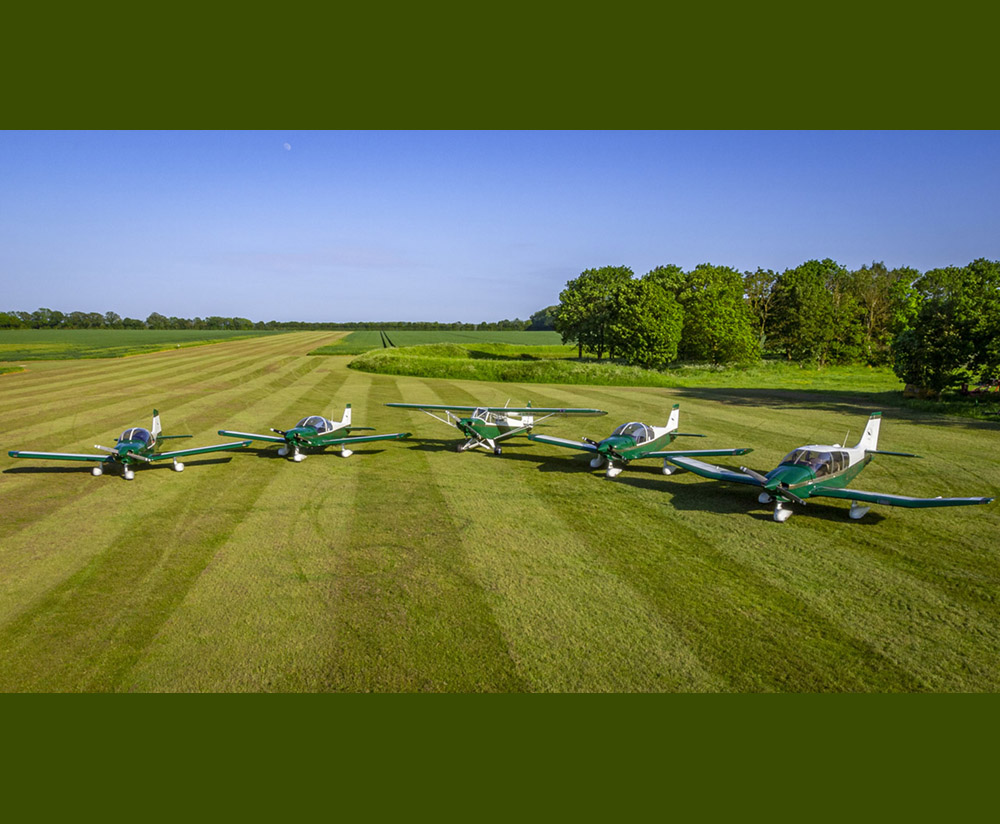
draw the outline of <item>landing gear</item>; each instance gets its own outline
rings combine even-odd
[[[282,457],[289,455],[289,450],[287,446],[282,446],[277,450],[277,454]]]
[[[124,478],[126,480],[134,480],[134,471],[126,467],[123,472]]]
[[[342,457],[346,458],[352,455],[353,451],[349,449],[344,446],[341,447],[340,453]]]
[[[666,475],[670,475],[685,471],[683,468],[670,463],[668,459],[664,458],[663,463],[662,474]]]
[[[307,457],[301,453],[297,451],[292,455],[292,460],[296,462],[301,462]]]
[[[774,500],[772,496],[766,492],[761,492],[758,498],[759,503],[766,504],[770,503]]]
[[[175,460],[173,462],[173,467],[172,467],[174,471],[179,472],[183,471],[185,467],[183,463]]]
[[[476,440],[470,439],[462,443],[458,444],[456,448],[458,452],[462,452],[466,451],[476,445]]]
[[[788,520],[794,512],[791,509],[785,508],[780,501],[775,504],[774,515],[774,520],[778,522],[783,522]]]
[[[621,467],[616,467],[609,461],[608,467],[606,471],[606,478],[611,479],[615,478],[622,472],[623,468]]]
[[[103,470],[101,466],[94,466],[91,471],[93,476],[98,477],[103,474]]]
[[[595,469],[599,468],[603,465],[604,461],[604,456],[599,455],[590,460],[590,466]]]
[[[495,455],[500,456],[502,453],[502,449],[500,446],[496,446],[493,450]]]
[[[867,506],[861,506],[855,501],[851,501],[851,508],[849,512],[849,516],[851,519],[858,520],[862,518],[871,508]]]

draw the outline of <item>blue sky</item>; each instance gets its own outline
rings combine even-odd
[[[522,317],[555,302],[566,282],[588,267],[625,264],[640,276],[657,265],[711,263],[746,270],[760,266],[781,271],[812,258],[829,257],[852,269],[876,260],[922,270],[1000,256],[1000,132],[391,132],[229,131],[226,132],[0,132],[0,310],[114,311],[130,317],[234,315],[259,320],[427,320],[472,322]]]

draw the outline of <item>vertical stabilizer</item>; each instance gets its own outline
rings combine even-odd
[[[343,418],[341,422],[342,425],[347,426],[351,424],[352,420],[352,414],[351,403],[346,404]]]
[[[881,420],[881,412],[875,412],[871,414],[863,434],[855,448],[862,448],[866,450],[877,450],[877,445]]]
[[[158,410],[154,409],[150,432],[154,440],[156,440],[162,430]]]
[[[679,404],[674,404],[666,427],[666,431],[673,431],[677,429],[679,425]]]

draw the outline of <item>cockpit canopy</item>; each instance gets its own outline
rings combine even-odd
[[[788,465],[803,466],[812,470],[816,478],[835,473],[847,468],[850,464],[847,452],[815,450],[815,449],[799,448],[791,452],[782,460],[781,465]]]
[[[144,444],[148,445],[154,440],[150,432],[143,428],[133,428],[124,431],[118,439],[118,442],[140,441]]]
[[[652,440],[653,436],[652,428],[641,422],[630,422],[620,426],[611,433],[615,436],[629,436],[633,438],[637,444]]]
[[[328,420],[320,416],[308,416],[297,423],[295,428],[308,427],[313,427],[319,435],[333,429],[332,423]]]

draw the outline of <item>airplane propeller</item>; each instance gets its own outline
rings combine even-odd
[[[103,446],[95,444],[95,448],[107,452],[120,458],[128,457],[144,461],[148,463],[152,463],[151,459],[137,453],[133,452],[120,453],[116,450]]]
[[[773,487],[768,485],[771,483],[767,477],[756,471],[746,467],[740,467],[741,471],[756,480],[763,488],[776,497],[783,497],[792,502],[804,506],[807,502],[786,488],[776,484]]]

